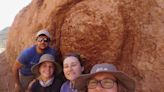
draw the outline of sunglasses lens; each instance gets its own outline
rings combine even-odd
[[[38,43],[39,42],[43,42],[41,41],[45,42],[49,42],[49,39],[47,38],[37,38]]]

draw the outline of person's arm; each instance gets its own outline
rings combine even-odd
[[[20,62],[16,61],[14,64],[12,69],[15,83],[15,92],[20,92],[22,86],[21,85],[19,78],[19,69],[23,66]]]

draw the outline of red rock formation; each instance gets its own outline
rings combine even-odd
[[[40,29],[44,28],[48,28],[53,36],[53,38],[51,46],[58,49],[63,54],[68,52],[73,51],[79,52],[87,58],[86,67],[87,72],[94,63],[100,63],[104,62],[113,63],[117,65],[119,69],[128,73],[132,77],[136,80],[137,92],[164,92],[164,73],[164,64],[163,59],[164,51],[163,46],[164,48],[164,31],[163,33],[164,25],[164,1],[160,0],[145,0],[147,1],[139,0],[33,0],[30,5],[24,8],[16,17],[13,23],[9,33],[7,47],[7,61],[12,65],[14,61],[22,49],[32,45],[35,33]]]
[[[6,62],[5,52],[4,52],[0,54],[0,84],[1,84],[0,88],[0,92],[12,92],[14,85],[13,87],[14,83],[13,81],[12,77],[13,79],[11,71],[11,67],[10,67],[8,62]]]

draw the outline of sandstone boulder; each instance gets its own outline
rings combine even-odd
[[[11,66],[18,55],[23,49],[30,46],[34,41],[35,33],[40,29],[44,28],[48,28],[53,37],[52,40],[51,46],[59,51],[62,55],[68,52],[80,52],[83,56],[87,58],[86,65],[86,72],[88,72],[91,66],[97,63],[105,62],[114,64],[121,70],[128,73],[132,77],[135,79],[137,87],[136,92],[164,92],[164,73],[163,75],[164,69],[164,48],[164,30],[164,1],[160,0],[145,0],[147,1],[139,0],[33,0],[30,4],[19,12],[16,17],[9,32],[7,46],[6,55],[8,63],[10,63]]]
[[[13,76],[11,72],[11,67],[10,67],[8,62],[6,62],[5,52],[4,52],[0,54],[0,84],[1,84],[0,88],[0,92],[13,92],[13,86],[14,88],[13,84],[14,86]]]

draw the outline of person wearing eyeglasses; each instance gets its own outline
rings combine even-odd
[[[65,76],[67,80],[62,86],[60,92],[77,92],[77,90],[73,88],[73,83],[75,79],[81,75],[84,69],[84,59],[79,55],[81,54],[75,53],[67,53],[64,58],[63,63],[63,71]]]
[[[30,81],[34,79],[34,75],[31,71],[31,67],[39,62],[39,60],[42,55],[47,53],[48,54],[52,54],[55,58],[56,60],[57,58],[57,54],[56,50],[49,47],[49,44],[51,40],[51,37],[47,29],[43,29],[39,31],[38,31],[36,35],[35,42],[36,43],[32,46],[28,48],[27,48],[21,52],[21,53],[17,58],[13,66],[13,69],[12,69],[15,81],[15,88],[14,92],[24,92],[27,88]]]
[[[132,79],[126,74],[120,71],[118,71],[116,67],[112,64],[103,63],[101,64],[97,64],[93,66],[89,74],[80,75],[76,80],[75,78],[74,88],[79,89],[77,90],[82,90],[84,92],[135,92],[135,81]]]

